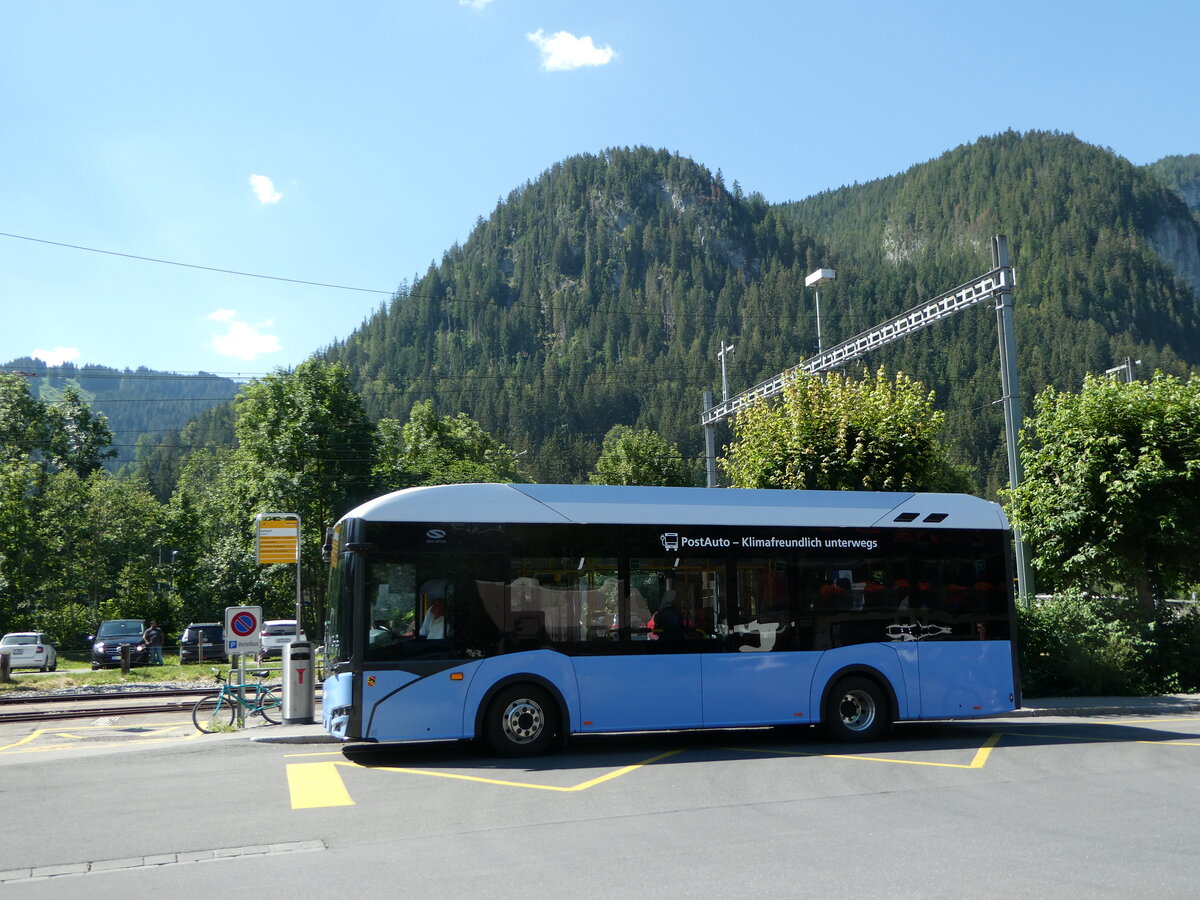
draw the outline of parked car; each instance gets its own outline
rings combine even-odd
[[[297,639],[296,632],[296,620],[292,619],[285,620],[270,620],[264,621],[260,636],[261,645],[260,658],[264,659],[277,656],[282,657],[284,647]],[[301,629],[298,640],[307,641],[306,633]]]
[[[129,649],[130,666],[146,666],[149,661],[149,650],[143,639],[145,625],[142,620],[104,620],[100,625],[92,639],[92,669],[121,666],[121,647],[127,645]]]
[[[228,662],[223,625],[219,623],[193,623],[187,625],[180,638],[179,651],[179,659],[181,664],[197,662],[219,661]]]
[[[0,640],[0,654],[8,656],[10,669],[21,668],[36,668],[43,672],[57,670],[57,652],[48,640],[45,634],[33,632],[15,632],[4,635]]]

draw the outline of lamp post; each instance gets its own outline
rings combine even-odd
[[[723,341],[721,349],[718,353],[721,363],[721,367],[723,394],[723,400],[728,401],[729,395],[727,373],[727,355],[732,353],[735,347],[731,344],[725,345]]]
[[[805,286],[814,288],[818,350],[818,355],[823,354],[823,345],[821,323],[819,286],[836,279],[835,269],[821,268],[813,272],[806,277]]]

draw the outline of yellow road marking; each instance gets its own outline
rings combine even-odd
[[[557,792],[575,792],[582,791],[630,773],[642,767],[682,752],[682,750],[672,750],[634,764],[622,767],[606,774],[572,786],[557,786],[457,774],[420,769],[381,767],[370,767],[378,770],[445,778],[505,786]],[[352,763],[337,763],[336,765],[357,766]]]
[[[630,773],[640,768],[677,754],[683,750],[672,750],[571,786],[560,786],[473,776],[422,769],[399,767],[365,766],[349,761],[290,763],[286,765],[292,808],[299,809],[354,805],[336,768],[365,769],[465,781],[499,786],[568,793],[582,791]]]
[[[2,752],[25,744],[32,741],[45,732],[45,729],[38,729],[33,732],[24,738],[12,744],[0,747],[0,752]]]
[[[287,773],[293,809],[354,805],[337,768],[365,769],[561,793],[580,792],[615,779],[682,752],[683,748],[663,753],[574,785],[566,786],[550,785],[406,767],[367,766],[342,759],[331,761],[287,764]],[[1149,740],[1117,741],[1102,738],[1023,733],[1006,730],[990,734],[975,752],[969,763],[939,762],[847,754],[836,754],[743,747],[727,747],[730,751],[768,755],[836,759],[887,764],[977,770],[986,767],[992,752],[1004,736],[1046,738],[1071,742],[1161,744],[1192,747],[1200,746],[1200,741],[1153,741]],[[288,754],[286,758],[330,756],[343,756],[343,750]]]
[[[1134,740],[1115,738],[1061,735],[1009,731],[1005,731],[1004,734],[1016,737],[1025,737],[1044,740],[1054,740],[1066,742],[1103,744],[1110,743],[1131,743],[1153,745],[1182,746],[1200,746],[1200,742],[1194,741],[1148,740]]]
[[[162,736],[185,727],[191,729],[191,722],[162,725],[152,731],[132,733],[127,739],[107,742],[85,742],[85,736],[81,734],[55,731],[51,729],[37,729],[23,739],[12,744],[0,747],[0,754],[11,751],[10,755],[21,754],[57,752],[84,748],[97,749],[194,739],[200,736],[199,732],[189,733],[178,736]],[[114,724],[85,726],[75,729],[76,732],[122,729],[126,729],[131,726]],[[27,746],[38,738],[46,735],[72,739],[68,742],[45,744],[34,746]]]
[[[302,809],[354,805],[341,777],[337,770],[338,762],[292,763],[286,766],[292,809]]]
[[[969,764],[925,761],[847,754],[814,753],[798,751],[784,751],[776,749],[739,748],[735,747],[727,748],[734,751],[772,755],[797,756],[870,762],[917,766],[965,769],[980,769],[985,766],[992,749],[996,746],[1002,736],[1001,732],[991,735],[977,751]]]
[[[301,758],[310,757],[331,756],[344,757],[344,751],[340,750],[334,751],[310,752],[284,754],[284,758]]]

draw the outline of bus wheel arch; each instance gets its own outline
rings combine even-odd
[[[852,667],[838,672],[827,684],[821,702],[822,724],[829,736],[838,741],[856,743],[872,741],[882,735],[891,725],[894,720],[898,706],[894,691],[889,679],[875,669],[864,667]]]
[[[482,738],[492,750],[502,755],[516,757],[542,754],[557,742],[561,744],[569,730],[569,718],[561,694],[554,686],[540,677],[515,675],[500,681],[488,691],[477,709],[475,733],[477,738]]]

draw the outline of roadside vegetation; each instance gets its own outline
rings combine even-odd
[[[123,674],[119,668],[113,669],[92,670],[89,663],[69,663],[60,656],[57,672],[47,674],[35,674],[28,670],[19,669],[12,672],[9,683],[0,682],[0,694],[25,691],[52,691],[125,684],[194,684],[203,686],[216,683],[210,666],[189,665],[185,666],[171,665],[131,668],[128,674]]]
[[[236,449],[192,456],[169,503],[160,503],[143,483],[109,474],[103,467],[112,438],[105,421],[74,396],[53,407],[31,397],[22,378],[0,375],[0,631],[39,630],[60,649],[60,672],[40,677],[18,673],[0,691],[146,682],[205,682],[212,676],[210,665],[90,671],[87,635],[102,618],[156,618],[174,641],[188,622],[221,621],[226,606],[260,604],[267,615],[287,616],[295,608],[294,568],[256,565],[251,524],[256,513],[287,510],[301,514],[305,628],[319,642],[324,618],[323,529],[359,501],[387,490],[424,484],[521,479],[517,456],[462,413],[441,416],[428,404],[417,404],[408,423],[369,421],[344,369],[314,360],[246,386],[235,408]],[[1089,377],[1077,395],[1046,388],[1022,431],[1021,457],[1026,473],[1019,490],[1004,493],[1008,515],[1029,542],[1039,595],[1020,609],[1020,652],[1026,696],[1200,692],[1200,617],[1193,604],[1200,581],[1200,514],[1200,376],[1183,379],[1157,374],[1143,382]],[[952,448],[938,439],[943,421],[932,394],[908,376],[881,372],[796,379],[778,404],[752,406],[736,418],[722,468],[737,487],[903,490],[962,490],[969,474],[953,463]],[[650,430],[613,429],[590,481],[609,484],[680,484],[688,480],[678,449]]]
[[[1200,611],[1191,604],[1167,604],[1149,612],[1136,599],[1091,595],[1075,589],[1034,599],[1027,608],[1019,608],[1020,653],[1024,694],[1029,697],[1072,696],[1133,696],[1200,692]]]

